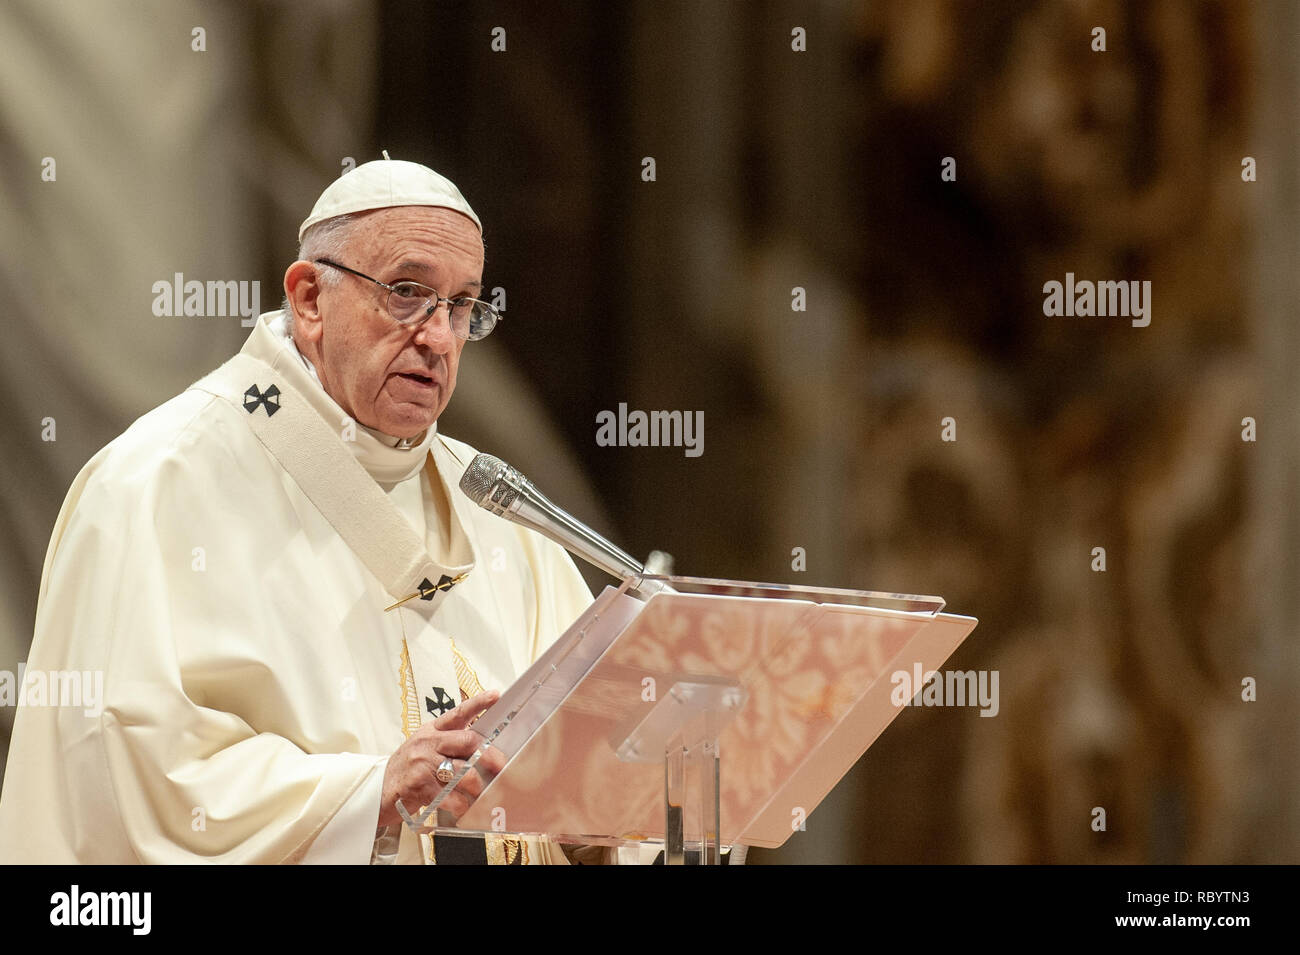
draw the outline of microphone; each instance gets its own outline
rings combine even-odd
[[[642,578],[647,572],[642,564],[606,539],[552,503],[519,471],[492,455],[479,453],[467,467],[459,483],[460,489],[474,502],[492,513],[534,530],[563,546],[572,553],[617,578]],[[644,595],[664,589],[662,584],[638,586]]]

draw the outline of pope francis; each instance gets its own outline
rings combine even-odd
[[[489,333],[500,316],[480,296],[484,254],[480,221],[453,183],[424,166],[387,159],[362,165],[329,185],[300,229],[300,256],[285,272],[286,308],[262,316],[238,356],[135,423],[91,460],[75,479],[57,520],[44,565],[28,671],[102,673],[102,707],[20,706],[0,802],[0,862],[171,863],[565,862],[559,846],[537,839],[429,839],[401,823],[398,800],[413,813],[439,793],[442,778],[473,752],[474,735],[464,728],[586,608],[592,597],[569,557],[559,546],[475,506],[455,489],[475,450],[438,432],[437,421],[454,391],[462,348]]]

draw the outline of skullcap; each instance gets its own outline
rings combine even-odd
[[[431,206],[451,209],[466,215],[482,232],[482,224],[454,183],[426,166],[407,161],[384,159],[365,163],[340,176],[324,190],[299,230],[300,241],[308,228],[320,222],[347,214],[400,206]]]

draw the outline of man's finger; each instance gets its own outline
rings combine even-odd
[[[476,769],[469,769],[455,785],[455,792],[463,794],[471,804],[482,792],[486,785],[482,778]],[[459,772],[464,766],[464,760],[455,760],[455,769]]]
[[[505,753],[493,746],[486,747],[475,766],[489,780],[493,779],[501,772],[506,762]]]
[[[443,730],[461,729],[467,727],[476,717],[487,709],[499,699],[499,691],[491,690],[476,695],[468,699],[452,710],[442,715],[433,721],[433,725],[438,729]]]
[[[430,735],[423,743],[428,749],[422,749],[422,755],[435,766],[445,758],[451,757],[468,760],[483,742],[482,738],[470,730],[460,730],[442,730]]]

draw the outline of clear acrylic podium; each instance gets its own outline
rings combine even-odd
[[[936,670],[977,624],[975,619],[943,613],[942,598],[678,577],[643,577],[606,589],[585,613],[473,726],[482,744],[437,800],[417,815],[402,814],[414,829],[441,835],[528,834],[576,844],[619,846],[663,843],[666,863],[682,863],[689,848],[703,863],[717,862],[723,846],[777,847],[791,835],[900,711],[892,673]],[[467,773],[477,773],[485,789],[464,815],[456,819],[440,806],[446,794],[462,784]],[[493,778],[480,768],[479,756],[491,746],[505,755],[504,768]]]

